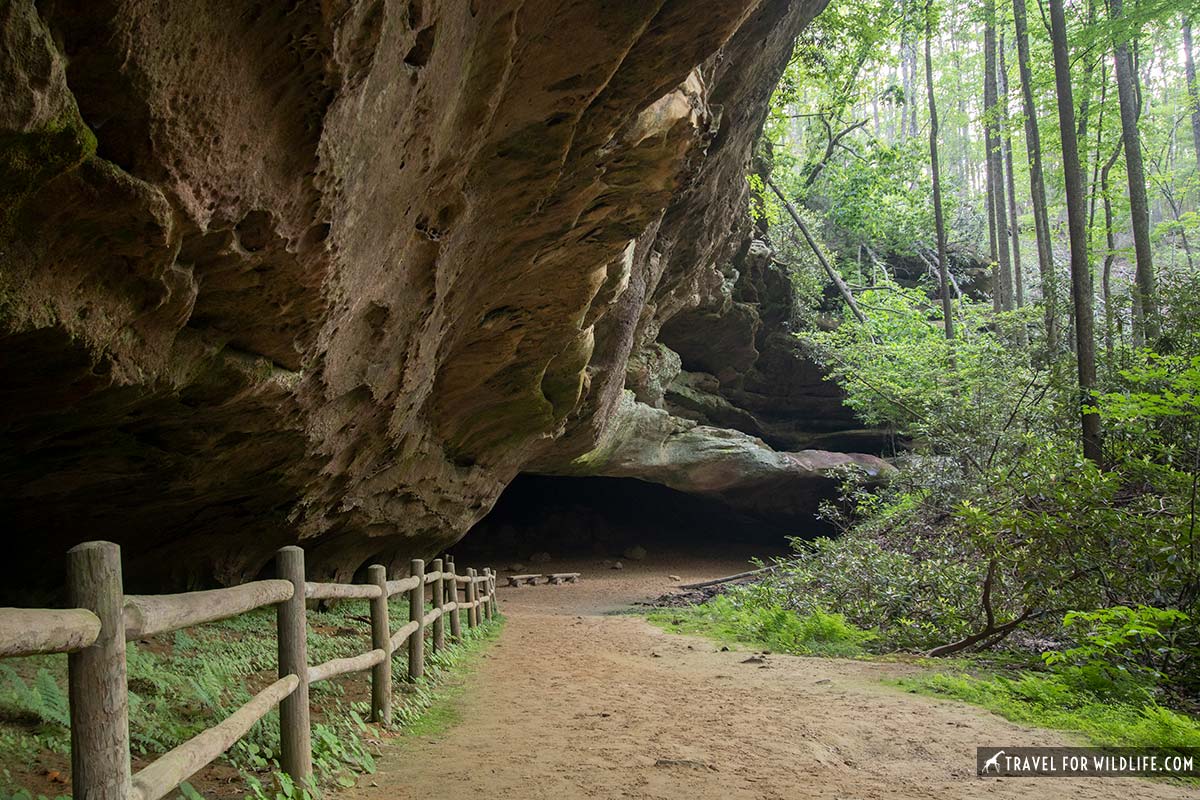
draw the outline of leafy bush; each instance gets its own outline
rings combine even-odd
[[[939,309],[920,291],[886,285],[860,295],[873,309],[866,324],[847,317],[836,331],[804,334],[808,347],[846,392],[848,404],[868,423],[891,426],[909,438],[912,450],[896,460],[900,475],[883,490],[848,477],[839,502],[827,505],[822,514],[845,531],[838,542],[800,546],[798,560],[772,579],[777,604],[802,611],[810,604],[845,615],[853,624],[878,631],[874,649],[931,648],[942,654],[993,647],[1019,632],[1030,651],[1077,638],[1079,632],[1061,624],[1065,614],[1121,607],[1172,610],[1194,618],[1200,613],[1200,553],[1196,539],[1200,458],[1200,354],[1178,352],[1165,355],[1125,348],[1120,353],[1122,369],[1108,374],[1104,392],[1092,398],[1107,429],[1105,464],[1083,458],[1075,438],[1079,400],[1068,358],[1054,359],[1042,350],[1027,310],[997,316],[984,306],[963,302],[958,337],[948,342],[936,322]],[[1195,699],[1200,693],[1200,635],[1193,626],[1174,625],[1165,648],[1138,648],[1110,677],[1145,669],[1161,674],[1157,691]],[[1099,671],[1080,665],[1075,676],[1099,679]]]
[[[1101,699],[1109,698],[1127,702],[1146,702],[1152,700],[1154,691],[1167,676],[1153,665],[1170,663],[1180,649],[1173,639],[1173,630],[1190,622],[1187,615],[1175,609],[1160,609],[1143,606],[1133,609],[1123,605],[1089,612],[1069,612],[1064,619],[1064,628],[1078,636],[1079,644],[1061,651],[1043,653],[1044,662],[1066,682]]]
[[[972,607],[979,569],[939,556],[889,550],[866,536],[847,535],[836,539],[823,538],[813,541],[794,540],[797,557],[761,583],[761,591],[767,603],[808,615],[832,608],[857,627],[874,631],[871,650],[927,649],[967,630],[972,618],[963,611]]]

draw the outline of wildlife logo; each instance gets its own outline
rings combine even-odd
[[[995,754],[985,761],[981,772],[984,774],[994,769],[998,773],[1001,771],[998,763],[1000,756],[1004,754],[1005,750],[998,750]]]
[[[1200,777],[1200,748],[1130,748],[1048,747],[978,747],[976,755],[978,777],[1134,777]]]

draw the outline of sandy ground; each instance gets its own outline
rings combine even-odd
[[[695,556],[627,564],[621,572],[607,569],[596,560],[554,562],[542,571],[582,571],[581,584],[500,589],[499,599],[509,621],[499,642],[487,653],[455,704],[463,722],[436,736],[395,740],[386,745],[377,776],[345,794],[354,800],[504,796],[527,798],[684,798],[704,800],[731,798],[1054,798],[1197,798],[1200,792],[1140,779],[980,778],[975,776],[975,746],[1079,744],[1058,734],[1021,727],[970,706],[908,694],[879,682],[915,669],[902,665],[768,655],[763,663],[745,663],[750,651],[723,651],[707,640],[664,633],[638,618],[612,612],[665,592],[675,574],[685,582],[733,573],[745,567],[744,559]]]

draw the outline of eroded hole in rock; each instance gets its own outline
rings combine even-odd
[[[416,37],[416,42],[404,58],[405,63],[414,67],[422,67],[427,64],[431,56],[435,40],[435,26],[432,25],[419,31]]]
[[[508,486],[493,508],[451,551],[464,563],[484,558],[502,567],[522,563],[537,572],[537,554],[549,553],[553,561],[586,559],[621,560],[630,548],[642,547],[650,558],[744,550],[766,556],[787,552],[789,536],[813,537],[830,533],[828,526],[810,515],[789,523],[766,519],[737,510],[716,499],[679,492],[660,485],[629,478],[587,477],[557,477],[520,475]]]

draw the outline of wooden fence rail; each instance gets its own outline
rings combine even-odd
[[[306,582],[303,549],[284,547],[276,554],[276,578],[222,589],[156,596],[124,595],[119,546],[108,542],[87,542],[68,551],[68,599],[73,608],[62,610],[0,608],[0,658],[52,653],[68,653],[73,800],[159,800],[234,745],[277,704],[280,710],[280,761],[282,770],[301,785],[312,778],[309,685],[342,675],[370,670],[372,690],[372,721],[390,725],[393,654],[406,648],[410,681],[423,676],[426,632],[430,632],[434,652],[445,649],[447,618],[451,640],[462,638],[460,613],[466,611],[469,629],[496,615],[495,573],[490,569],[457,576],[452,559],[435,559],[427,572],[423,560],[413,559],[408,578],[388,580],[385,566],[371,565],[364,584]],[[125,642],[239,615],[272,604],[277,612],[279,678],[227,718],[165,754],[135,774],[131,774]],[[370,600],[371,649],[359,655],[310,665],[307,656],[307,600]],[[409,595],[409,622],[392,632],[387,599],[401,593]],[[431,587],[431,610],[425,611],[425,586]]]

